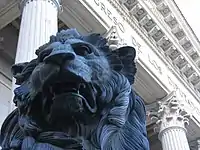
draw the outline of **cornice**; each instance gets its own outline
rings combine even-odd
[[[147,12],[138,0],[133,0],[129,1],[125,0],[119,1],[121,0],[108,0],[109,2],[117,11],[132,28],[156,54],[164,63],[180,82],[189,92],[193,98],[188,99],[187,97],[177,85],[175,85],[177,89],[182,97],[183,101],[188,104],[188,111],[192,111],[197,118],[200,111],[194,103],[195,99],[199,103],[200,94],[197,89],[200,88],[200,78],[199,73],[194,71],[190,72],[192,67],[191,62],[187,62],[188,58],[187,56],[189,54],[192,54],[192,48],[188,47],[187,38],[183,38],[181,42],[177,40],[175,41],[179,44],[174,45],[174,41],[170,41],[172,35],[166,36],[165,32],[161,30],[162,26],[166,26],[168,29],[167,23],[163,24],[161,23],[159,27],[156,20],[155,22],[149,14],[150,9]],[[180,51],[183,51],[183,49],[187,49],[187,55],[182,56]],[[172,25],[168,25],[173,28],[178,26],[177,25],[173,26],[175,22],[171,21]],[[176,45],[179,45],[182,44],[182,49],[177,48]],[[148,23],[152,21],[156,25],[150,26],[152,25]],[[145,24],[151,27],[149,28],[144,28]],[[163,0],[153,0],[155,1],[159,1],[163,2]],[[130,3],[125,5],[128,2],[132,2],[133,6]],[[128,10],[127,6],[132,6]],[[142,15],[144,17],[139,17],[138,15]],[[162,18],[161,14],[158,18]],[[176,25],[179,22],[175,21]],[[196,124],[200,125],[197,121]],[[156,8],[153,9],[157,11]],[[175,89],[170,89],[173,90]]]
[[[200,54],[197,49],[200,49],[200,45],[195,36],[186,22],[178,8],[175,4],[174,1],[158,0],[154,0],[153,2],[151,1],[153,9],[154,8],[155,8],[153,13],[160,14],[161,17],[154,17],[155,22],[161,22],[159,25],[160,29],[162,26],[162,30],[164,33],[163,37],[168,38],[168,42],[172,43],[171,44],[168,49],[164,49],[162,48],[167,57],[169,57],[173,68],[179,71],[179,73],[185,80],[192,90],[199,95],[200,87]],[[177,59],[181,58],[180,57],[185,61],[183,66],[183,61]],[[144,4],[144,3],[149,0],[145,0],[147,1],[141,1],[139,2]],[[146,11],[151,12],[150,8]],[[174,53],[170,48],[174,49]],[[180,25],[184,23],[184,26]]]
[[[187,36],[190,40],[191,42],[194,46],[196,48],[199,50],[200,48],[200,42],[196,35],[189,24],[186,19],[177,5],[174,0],[170,1],[166,1],[166,0],[165,1],[171,9],[174,15],[177,19],[178,22],[185,32]]]
[[[161,22],[159,25],[160,29],[163,25],[162,32],[163,30],[166,34],[162,37],[168,39],[169,42],[170,40],[171,46],[170,44],[168,50],[166,50],[160,45],[161,43],[157,42],[160,47],[161,47],[162,52],[164,51],[166,57],[169,61],[171,65],[170,65],[175,72],[178,76],[176,77],[184,79],[184,82],[189,86],[190,92],[191,90],[196,94],[194,95],[199,95],[199,91],[200,81],[199,75],[200,71],[195,62],[199,61],[200,58],[193,58],[195,57],[197,53],[192,49],[191,49],[186,52],[186,51],[184,46],[188,44],[188,42],[190,43],[190,41],[186,41],[184,40],[188,39],[183,31],[178,24],[172,29],[170,29],[170,26],[172,27],[172,26],[167,24],[165,20],[161,20],[162,18],[161,13],[157,18],[158,11],[156,12],[155,11],[152,13],[156,13],[156,19],[160,22]],[[183,34],[176,34],[178,33],[182,32],[181,33]],[[184,45],[183,42],[187,42]],[[166,44],[166,40],[165,43],[161,44]]]
[[[184,76],[184,72],[188,73],[187,72],[188,63],[183,55],[180,55],[180,53],[178,49],[174,46],[172,42],[168,42],[170,37],[168,38],[160,29],[160,27],[156,25],[148,32],[142,26],[141,22],[139,22],[133,15],[133,11],[135,15],[139,10],[143,9],[143,8],[139,3],[137,0],[132,0],[134,1],[134,5],[130,12],[128,9],[127,9],[125,4],[121,4],[120,0],[108,0],[113,7],[118,11],[120,15],[124,17],[125,20],[133,29],[146,43],[168,67],[171,71],[182,83],[193,96],[197,99],[199,99],[199,92],[198,92],[196,87],[200,86],[200,78],[198,78],[198,73],[193,72],[189,77]],[[163,34],[160,38],[158,34],[157,34],[160,30]],[[151,15],[150,17],[147,12],[145,17],[151,19]],[[167,49],[168,50],[163,50],[163,49]],[[157,37],[157,41],[155,40]]]

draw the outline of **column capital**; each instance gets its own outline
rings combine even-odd
[[[20,4],[20,9],[22,9],[25,7],[23,6],[27,6],[25,5],[32,1],[46,1],[52,4],[56,7],[59,12],[62,11],[61,2],[61,0],[18,0],[21,1]]]
[[[160,136],[165,130],[172,128],[181,128],[185,130],[186,132],[185,125],[189,125],[189,119],[190,115],[185,111],[184,106],[184,105],[181,101],[177,96],[175,91],[174,91],[171,93],[162,100],[163,101],[158,102],[159,106],[159,108],[158,113],[160,118],[159,119],[156,124],[157,124],[158,128],[160,133],[159,132]]]
[[[149,115],[156,123],[157,127],[155,129],[156,132],[159,132],[159,138],[164,131],[169,129],[176,128],[181,128],[186,131],[185,126],[189,124],[189,121],[190,115],[185,111],[183,102],[182,104],[181,101],[182,100],[178,98],[175,91],[172,92],[161,100],[162,101],[158,101],[158,111],[156,112],[150,112]]]

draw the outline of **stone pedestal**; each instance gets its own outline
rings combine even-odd
[[[175,92],[173,92],[161,102],[159,102],[158,120],[156,124],[157,124],[157,130],[159,133],[159,138],[162,144],[162,146],[163,150],[190,150],[189,145],[186,134],[186,130],[185,125],[188,124],[189,124],[189,117],[188,113],[184,110],[184,105],[181,104],[179,99],[176,96]]]

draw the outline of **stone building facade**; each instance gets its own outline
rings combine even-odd
[[[35,50],[49,40],[49,36],[55,34],[59,30],[70,28],[76,28],[82,33],[98,32],[108,38],[111,47],[114,48],[125,45],[130,45],[135,47],[137,51],[137,62],[138,71],[134,88],[138,94],[142,97],[146,105],[147,113],[147,128],[150,145],[152,150],[179,150],[200,149],[200,105],[199,101],[200,97],[200,45],[196,37],[176,4],[173,0],[72,0],[13,0],[1,0],[0,3],[0,113],[0,125],[3,120],[13,108],[12,100],[12,90],[15,86],[11,75],[10,68],[13,63],[28,61],[35,57]]]

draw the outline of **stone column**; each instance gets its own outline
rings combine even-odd
[[[157,122],[156,123],[158,128],[157,129],[158,133],[159,131],[159,140],[160,140],[162,144],[163,150],[190,150],[188,141],[187,140],[185,124],[189,124],[189,117],[188,113],[184,110],[184,105],[181,104],[175,93],[176,92],[173,92],[165,98],[162,102],[159,102],[159,106],[158,115],[159,117]]]
[[[18,39],[18,43],[16,52],[15,63],[27,62],[35,58],[36,57],[35,52],[39,47],[48,42],[51,35],[55,35],[57,33],[58,29],[58,13],[61,9],[60,0],[22,0],[21,2],[22,16],[19,35]],[[16,88],[15,82],[13,78],[13,85],[12,89]],[[12,101],[11,103],[11,107],[10,111],[12,111],[14,107]]]
[[[22,17],[19,36],[17,49],[15,61],[16,63],[28,61],[36,57],[35,54],[35,50],[40,46],[44,44],[49,41],[49,37],[56,34],[58,30],[58,11],[61,9],[59,0],[22,0],[21,4],[22,12]]]
[[[200,150],[200,139],[197,139],[197,150]]]

